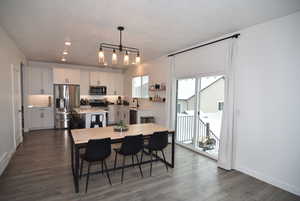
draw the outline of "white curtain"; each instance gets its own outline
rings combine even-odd
[[[220,137],[220,144],[219,151],[218,166],[222,168],[227,170],[231,170],[233,165],[233,136],[235,124],[234,125],[235,119],[235,72],[234,65],[235,45],[236,39],[232,37],[229,41],[227,56],[227,63],[225,69],[225,84],[224,103],[224,107],[222,119],[222,123]]]
[[[216,43],[186,52],[175,56],[171,63],[172,73],[172,79],[189,77],[202,76],[221,74],[225,74],[225,83],[224,106],[221,131],[218,164],[219,167],[229,170],[232,169],[233,151],[233,142],[234,120],[234,98],[234,90],[235,86],[234,79],[234,65],[233,60],[234,56],[236,39],[234,38]],[[174,106],[176,96],[171,96],[170,106],[171,116],[175,115]],[[173,82],[172,88],[175,87]]]

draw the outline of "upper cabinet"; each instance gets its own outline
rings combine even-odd
[[[90,85],[93,86],[106,86],[107,88],[107,95],[123,95],[123,74],[119,73],[103,72],[96,71],[94,72],[90,72]]]
[[[53,80],[54,84],[80,84],[80,70],[75,69],[59,68],[54,68],[53,71]]]
[[[113,95],[123,95],[124,78],[124,75],[119,73],[114,75],[116,76],[115,80],[114,88],[115,90],[115,94]]]
[[[124,79],[122,74],[118,73],[111,73],[108,87],[108,95],[123,95],[123,83]]]
[[[90,78],[90,72],[85,70],[80,70],[80,94],[83,95],[89,95]]]
[[[52,94],[53,92],[52,72],[53,71],[49,68],[43,67],[29,67],[28,72],[29,72],[28,76],[29,76],[28,82],[29,80],[29,94],[35,95],[42,94]]]
[[[102,75],[101,77],[101,72],[96,71],[94,72],[90,72],[90,86],[101,86],[101,79]]]

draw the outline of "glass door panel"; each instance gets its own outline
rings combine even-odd
[[[218,156],[219,145],[220,133],[221,126],[224,101],[224,76],[209,76],[205,77],[200,77],[198,80],[198,88],[197,92],[198,96],[197,115],[197,119],[196,140],[197,138],[196,148],[214,157]]]
[[[195,137],[195,125],[196,103],[195,98],[196,100],[196,79],[194,78],[190,78],[188,79],[181,79],[177,81],[177,98],[176,105],[177,109],[176,120],[176,142],[185,145],[194,147]]]

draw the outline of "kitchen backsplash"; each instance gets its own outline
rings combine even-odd
[[[52,96],[50,95],[29,95],[28,98],[28,107],[52,107],[53,101]]]
[[[107,101],[115,103],[117,101],[118,97],[118,95],[109,95],[105,96],[93,95],[81,95],[80,98],[83,99],[89,99],[87,100],[94,99],[107,99]],[[122,97],[123,100],[124,98],[124,96],[120,96]]]

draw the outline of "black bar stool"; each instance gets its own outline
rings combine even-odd
[[[125,160],[127,156],[131,156],[132,160],[132,165],[134,165],[134,157],[135,155],[140,171],[142,178],[143,176],[143,175],[141,167],[141,161],[140,162],[137,155],[143,148],[143,144],[144,142],[143,135],[138,135],[134,136],[127,136],[124,138],[124,142],[122,143],[121,148],[115,149],[116,154],[115,156],[114,169],[116,169],[117,157],[118,154],[123,155],[123,163],[122,170],[121,183],[123,183],[124,171],[125,164]],[[141,156],[141,160],[142,160],[142,154]]]
[[[149,143],[146,145],[144,145],[144,148],[148,149],[150,154],[151,161],[150,166],[150,177],[152,174],[152,160],[153,153],[151,152],[155,151],[157,156],[157,154],[159,150],[162,154],[167,171],[168,171],[168,166],[166,160],[165,155],[163,150],[167,147],[168,143],[168,133],[167,131],[165,132],[158,132],[152,133],[154,134],[150,136]]]
[[[106,158],[110,157],[111,151],[111,139],[109,138],[104,138],[106,139],[102,139],[90,140],[88,141],[85,153],[81,155],[81,157],[80,178],[82,175],[83,165],[84,161],[88,161],[88,169],[86,181],[86,187],[85,192],[87,192],[89,179],[90,173],[90,168],[93,162],[100,162],[104,165],[106,174],[110,184],[112,186],[108,170],[107,169]]]
[[[97,124],[98,127],[103,127],[104,115],[102,114],[92,114],[91,117],[91,123],[90,128],[94,128]]]

